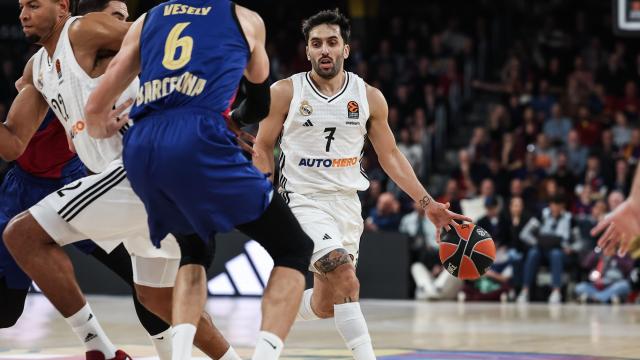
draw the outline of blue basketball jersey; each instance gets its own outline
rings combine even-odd
[[[209,111],[213,114],[223,114],[230,106],[250,56],[249,46],[235,13],[235,4],[228,0],[172,0],[158,5],[148,12],[141,32],[140,45],[141,62],[140,87],[135,104],[130,114],[134,120],[166,110],[194,107]]]

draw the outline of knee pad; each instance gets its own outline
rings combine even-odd
[[[299,223],[283,199],[279,196],[274,196],[271,202],[263,214],[255,221],[237,226],[238,229],[258,242],[265,248],[274,261],[274,266],[281,266],[291,268],[299,271],[304,275],[308,270],[314,246],[313,242],[309,236],[303,231]]]
[[[194,264],[203,266],[206,270],[211,264],[215,255],[215,239],[213,238],[206,242],[198,236],[194,234],[186,235],[175,235],[181,251],[181,256],[180,267],[185,265]]]

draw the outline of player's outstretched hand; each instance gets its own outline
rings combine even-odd
[[[437,230],[436,236],[436,240],[439,244],[440,240],[441,229],[444,227],[448,232],[450,230],[452,225],[455,225],[455,220],[471,222],[471,218],[449,211],[450,203],[442,203],[431,200],[425,207],[427,217],[433,223]]]
[[[628,198],[595,226],[591,231],[592,236],[602,233],[598,241],[598,246],[603,249],[606,255],[612,255],[617,251],[622,257],[626,254],[633,240],[640,235],[640,207]]]
[[[258,156],[257,152],[253,150],[253,145],[256,141],[255,137],[251,134],[241,129],[238,124],[229,117],[226,117],[227,126],[236,136],[237,141],[239,146],[245,151],[249,153],[253,156]]]

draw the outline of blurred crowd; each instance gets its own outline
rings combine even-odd
[[[545,300],[554,303],[571,299],[587,302],[633,302],[637,277],[633,260],[627,257],[606,257],[594,250],[596,239],[588,233],[597,221],[620,204],[629,193],[633,173],[640,157],[640,52],[635,43],[612,35],[610,2],[549,1],[477,1],[472,4],[459,0],[427,2],[409,7],[376,1],[375,10],[355,14],[354,1],[337,2],[348,13],[352,12],[353,37],[346,67],[383,91],[389,105],[389,122],[400,148],[423,183],[439,202],[450,202],[453,210],[467,215],[492,234],[498,249],[496,263],[487,276],[477,282],[461,283],[444,274],[438,258],[435,229],[422,212],[382,171],[370,146],[366,150],[363,164],[372,182],[369,190],[360,194],[367,231],[396,231],[409,235],[417,298],[432,299],[457,297],[517,301]],[[266,10],[272,81],[309,69],[304,43],[297,20],[312,13],[311,9],[276,6]],[[0,119],[4,119],[15,90],[13,85],[32,50],[10,27],[4,35],[0,27]]]

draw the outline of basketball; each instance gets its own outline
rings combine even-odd
[[[439,251],[439,257],[445,269],[454,276],[463,280],[471,280],[476,279],[483,275],[494,262],[496,251],[494,242],[490,234],[482,228],[471,223],[467,223],[454,226],[442,236]]]

